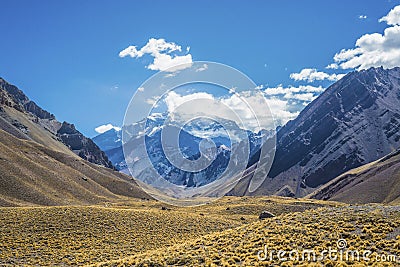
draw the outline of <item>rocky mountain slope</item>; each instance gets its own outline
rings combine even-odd
[[[303,196],[313,191],[344,172],[376,160],[392,152],[400,147],[400,67],[387,70],[382,68],[371,68],[369,69],[350,73],[330,87],[315,100],[305,108],[295,120],[289,122],[278,132],[276,154],[272,167],[267,178],[255,194],[274,194]],[[242,192],[246,191],[242,188]]]
[[[129,197],[142,198],[150,198],[127,176],[108,168],[87,162],[71,152],[67,153],[54,150],[30,140],[20,139],[0,129],[0,201],[0,206],[49,205],[71,205],[94,204],[105,202],[123,201]]]
[[[142,191],[130,177],[115,171],[105,155],[90,139],[85,137],[70,124],[58,122],[53,115],[42,109],[29,99],[17,88],[0,79],[0,206],[41,205],[67,205],[92,204],[109,201],[122,201],[128,197],[148,198],[149,196]]]
[[[32,139],[44,145],[48,145],[42,141],[40,134],[33,133],[28,124],[35,124],[36,128],[42,128],[48,132],[52,138],[63,143],[82,158],[90,162],[110,168],[114,167],[107,157],[92,140],[84,136],[83,134],[76,130],[74,125],[66,122],[61,123],[56,120],[55,116],[39,107],[36,103],[32,101],[20,90],[15,86],[8,83],[4,79],[0,78],[0,103],[2,108],[0,111],[0,128],[14,135],[28,139]],[[55,147],[61,147],[58,143]],[[8,106],[8,109],[3,108]]]
[[[74,125],[66,122],[63,122],[60,128],[57,132],[57,135],[63,143],[69,147],[73,151],[82,158],[90,162],[110,168],[114,168],[112,162],[108,159],[106,155],[91,139],[86,137],[76,129]]]
[[[400,203],[400,149],[374,162],[370,163],[349,171],[332,180],[318,189],[306,197],[324,200],[334,200],[349,203]]]

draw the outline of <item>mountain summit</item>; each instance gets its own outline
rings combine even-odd
[[[157,173],[167,180],[175,184],[190,187],[198,187],[209,183],[219,178],[226,169],[230,160],[232,147],[239,146],[243,136],[248,136],[250,155],[254,154],[260,147],[264,137],[270,135],[273,131],[269,132],[264,130],[257,133],[242,129],[233,121],[221,118],[217,118],[219,122],[204,118],[198,118],[183,126],[180,121],[173,121],[165,123],[168,113],[155,113],[145,119],[130,125],[124,126],[121,131],[116,131],[112,129],[93,138],[94,142],[102,149],[103,149],[109,158],[120,171],[140,179],[145,180],[149,177],[155,177]],[[178,136],[170,136],[167,140],[173,140],[178,137],[180,150],[185,157],[193,161],[197,159],[201,156],[200,147],[203,140],[212,140],[216,147],[215,157],[212,163],[201,171],[192,172],[184,171],[172,164],[166,157],[161,137],[163,130],[178,133]],[[131,152],[127,158],[135,159],[130,165],[130,170],[125,160],[123,150]],[[121,140],[123,131],[127,140],[123,149]],[[152,165],[147,165],[147,158],[151,161]],[[232,135],[226,134],[229,129]],[[142,148],[144,143],[146,144],[146,149]],[[175,154],[179,157],[178,153]]]
[[[37,128],[43,129],[50,133],[53,140],[60,141],[82,158],[90,162],[110,168],[114,168],[112,164],[108,159],[106,155],[91,139],[86,137],[76,129],[74,125],[66,122],[62,123],[56,120],[55,116],[47,111],[39,107],[36,103],[32,101],[19,89],[15,86],[8,83],[4,79],[0,78],[0,129],[1,129],[19,138],[31,139],[44,145],[49,145],[39,133]],[[60,144],[53,142],[54,147],[60,148]],[[35,127],[30,126],[33,122]]]
[[[62,123],[56,120],[54,115],[42,109],[27,97],[21,90],[0,78],[0,206],[51,205],[80,205],[95,204],[113,201],[125,201],[128,197],[149,198],[130,177],[115,171],[112,165],[105,155],[92,140],[86,137],[76,129],[74,125],[66,122]]]
[[[376,160],[392,152],[400,147],[400,68],[387,69],[379,68],[371,68],[366,70],[351,72],[330,87],[315,100],[304,109],[296,119],[287,123],[277,134],[277,141],[276,154],[268,177],[257,191],[256,194],[274,194],[303,196],[348,170]]]

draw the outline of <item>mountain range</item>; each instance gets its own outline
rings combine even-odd
[[[122,138],[124,134],[128,146],[134,151],[146,151],[147,155],[133,155],[133,176],[144,180],[154,174],[141,159],[148,156],[154,169],[169,181],[181,186],[192,187],[204,185],[217,179],[226,166],[232,147],[241,141],[237,138],[228,138],[218,123],[199,120],[185,126],[173,125],[166,126],[180,129],[179,148],[187,159],[197,159],[200,155],[199,145],[205,137],[216,144],[216,156],[214,161],[206,170],[196,173],[187,173],[165,162],[161,144],[161,133],[165,128],[165,114],[153,114],[148,118],[117,131],[113,129],[96,137],[92,141],[77,130],[73,124],[58,121],[55,116],[40,107],[16,87],[0,78],[0,163],[1,171],[0,206],[8,206],[37,204],[44,205],[85,204],[113,201],[123,201],[130,197],[149,198],[137,185],[127,168],[122,147]],[[229,195],[276,195],[338,200],[348,202],[395,202],[399,200],[400,101],[400,68],[387,69],[371,68],[367,70],[351,72],[328,88],[302,111],[297,118],[277,130],[275,158],[263,184],[254,192],[249,191],[249,182],[256,168],[264,169],[259,160],[262,141],[271,136],[271,132],[263,131],[256,133],[245,131],[250,143],[250,156],[246,174]],[[146,131],[138,132],[143,126]],[[235,122],[223,122],[229,125]]]
[[[297,118],[289,122],[278,131],[275,158],[267,178],[254,194],[272,194],[301,197],[307,195],[345,172],[376,160],[400,148],[400,68],[387,69],[379,68],[371,68],[367,70],[351,72],[328,88],[302,111]],[[246,183],[242,182],[235,192],[246,194]],[[253,159],[253,163],[257,164],[257,159]]]
[[[103,149],[109,158],[120,171],[142,180],[149,179],[157,174],[152,172],[153,166],[159,174],[167,180],[177,185],[181,185],[191,187],[205,185],[217,179],[225,170],[230,158],[232,145],[237,145],[243,136],[247,136],[249,141],[250,156],[261,147],[262,139],[272,133],[264,130],[254,133],[250,131],[241,129],[235,122],[226,119],[218,118],[219,122],[206,119],[196,119],[182,126],[177,121],[166,124],[165,123],[168,114],[154,113],[147,118],[131,125],[124,126],[120,131],[112,129],[93,138],[93,141],[102,149]],[[161,136],[163,130],[179,133],[179,149],[186,158],[194,160],[200,158],[200,152],[199,148],[202,140],[207,139],[215,143],[216,149],[216,153],[215,158],[211,165],[202,171],[194,172],[184,171],[170,163],[164,152]],[[134,160],[130,164],[130,170],[126,164],[123,150],[122,139],[124,133],[126,138],[125,151],[130,150],[129,158]],[[229,130],[232,134],[230,138],[226,130]],[[145,158],[149,158],[151,162],[150,166]],[[143,144],[146,144],[146,149],[142,148]],[[169,140],[175,139],[172,136]],[[225,125],[226,129],[221,124]]]
[[[276,151],[272,166],[263,184],[254,192],[249,192],[248,187],[251,174],[259,164],[260,146],[260,133],[249,133],[252,146],[248,173],[229,194],[234,195],[275,195],[303,197],[328,184],[337,177],[346,172],[377,160],[397,150],[400,146],[400,68],[387,69],[379,68],[371,68],[367,70],[351,72],[328,88],[302,111],[297,118],[278,128]],[[126,167],[120,143],[122,133],[113,130],[93,138],[118,167]],[[192,139],[207,137],[220,138],[219,145],[227,143],[219,125],[199,121],[188,126],[184,129]],[[151,118],[146,133],[152,135],[161,131],[164,115],[158,114]],[[188,181],[185,175],[177,170],[172,170],[181,184],[186,185]],[[212,180],[217,173],[215,169],[204,177],[197,180]],[[138,176],[145,170],[138,165],[134,167],[134,176]],[[153,147],[149,150],[157,148],[160,153],[160,142],[153,142]],[[164,167],[165,163],[160,156],[153,162],[161,162]],[[224,163],[229,159],[229,153],[225,153]],[[220,158],[216,163],[218,167],[222,166]],[[138,139],[138,135],[132,134],[133,139]],[[320,194],[315,197],[327,198]],[[263,137],[271,134],[263,132]],[[193,145],[198,147],[198,139]]]

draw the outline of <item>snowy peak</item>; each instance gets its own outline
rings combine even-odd
[[[175,184],[190,187],[201,186],[216,180],[225,169],[230,158],[232,146],[240,144],[243,140],[249,139],[250,153],[254,154],[260,147],[265,137],[273,132],[263,130],[257,133],[241,129],[235,122],[220,118],[214,119],[195,119],[186,123],[182,123],[178,120],[168,120],[168,114],[155,113],[136,123],[123,127],[121,131],[110,130],[95,137],[94,141],[100,146],[118,169],[143,180],[156,174],[150,170],[154,168],[167,180]],[[173,140],[178,137],[179,150],[186,159],[197,160],[203,151],[205,156],[213,155],[214,160],[206,170],[193,173],[178,169],[166,159],[162,141],[162,132],[167,140]],[[127,160],[131,167],[129,172],[122,147],[123,142],[125,151],[132,151]],[[145,158],[150,157],[152,165],[147,167]],[[124,140],[121,142],[121,135]],[[206,146],[209,141],[210,146]],[[214,156],[213,149],[216,151]]]
[[[120,130],[116,130],[113,128],[93,138],[93,141],[104,151],[105,151],[116,148],[122,145],[122,141],[121,137],[122,131]]]

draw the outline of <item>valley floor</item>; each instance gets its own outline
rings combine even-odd
[[[373,204],[361,206],[314,200],[271,197],[225,197],[208,205],[188,208],[166,206],[159,202],[142,200],[120,203],[107,203],[95,206],[76,206],[0,208],[0,266],[71,266],[82,265],[105,266],[268,266],[272,265],[291,266],[347,266],[400,266],[400,206],[388,206]],[[276,217],[262,220],[258,219],[259,213],[265,210],[274,213]],[[342,252],[318,258],[324,250],[337,250],[342,247]],[[310,250],[317,256],[314,261],[313,256],[302,258],[302,253],[306,250]],[[360,252],[360,258],[347,254]],[[287,253],[278,258],[279,249]],[[365,251],[370,252],[367,258],[362,258]]]

